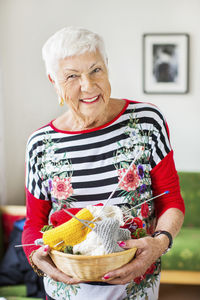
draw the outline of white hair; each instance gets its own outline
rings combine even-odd
[[[69,56],[77,55],[82,54],[88,51],[90,52],[94,52],[98,49],[101,54],[105,64],[107,67],[107,56],[105,50],[104,42],[101,36],[95,33],[83,28],[70,26],[62,29],[57,32],[47,40],[42,49],[42,56],[45,63],[47,76],[49,74],[54,81],[56,81],[56,72],[58,69],[58,63],[59,59],[63,59]]]

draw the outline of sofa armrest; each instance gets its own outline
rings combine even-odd
[[[18,205],[20,206],[14,205],[6,205],[4,206],[0,206],[0,210],[1,214],[4,213],[9,214],[15,216],[25,216],[26,214],[26,206]]]
[[[13,226],[14,222],[20,219],[25,218],[26,214],[26,207],[21,205],[20,206],[12,205],[7,205],[3,206],[0,206],[0,260],[2,257],[4,252],[6,247],[7,247],[10,234],[13,228]]]
[[[168,270],[162,270],[161,273],[161,283],[166,284],[175,284],[194,285],[200,285],[200,272],[194,271],[196,272],[190,271],[186,271]]]

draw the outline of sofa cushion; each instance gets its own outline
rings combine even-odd
[[[190,172],[180,172],[178,173],[180,180],[181,193],[185,203],[185,217],[183,225],[185,227],[199,227],[200,229],[200,220],[199,216],[200,208],[200,173]]]
[[[10,286],[11,285],[7,286],[4,286],[0,287],[0,296],[3,297],[14,296],[22,297],[26,297],[26,286],[24,285],[16,285]]]
[[[12,286],[6,286],[0,287],[0,297],[4,297],[7,300],[42,300],[42,298],[31,298],[26,296],[26,286],[24,285],[16,285]]]
[[[6,286],[0,287],[0,297],[5,297],[6,299],[7,300],[40,300],[40,299],[42,300],[42,298],[31,298],[26,296],[26,286],[24,285],[15,285],[13,286]]]
[[[166,255],[162,256],[162,269],[167,270],[185,270],[200,271],[200,228],[187,228],[183,227],[178,235],[174,240],[174,244],[172,248]]]

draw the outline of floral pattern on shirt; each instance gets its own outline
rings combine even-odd
[[[137,169],[135,165],[133,165],[130,169],[126,175],[126,168],[119,169],[117,170],[118,172],[119,179],[120,185],[119,183],[119,188],[128,192],[135,190],[140,184],[140,178],[138,174]],[[122,179],[123,177],[123,181]]]
[[[68,158],[66,153],[60,155],[60,159],[54,154],[58,149],[56,148],[56,144],[48,133],[46,133],[46,137],[43,139],[43,143],[45,146],[41,160],[40,176],[42,180],[46,190],[47,194],[53,203],[53,210],[59,210],[64,207],[70,207],[70,203],[76,200],[72,196],[74,193],[73,188],[71,183],[71,179],[73,174],[72,164]]]
[[[128,138],[117,143],[119,148],[114,155],[114,165],[116,169],[118,178],[118,183],[122,179],[127,169],[139,151],[141,151],[140,155],[135,161],[131,168],[119,185],[120,195],[125,203],[131,204],[131,209],[130,215],[132,222],[130,226],[140,229],[144,227],[148,234],[153,233],[155,227],[154,202],[144,202],[152,197],[151,181],[150,174],[150,159],[151,151],[150,147],[153,131],[144,132],[141,127],[133,111],[130,115],[130,118],[124,133]],[[74,193],[71,181],[73,173],[72,163],[67,158],[66,153],[62,154],[59,160],[55,158],[54,154],[56,151],[56,144],[52,141],[48,133],[46,139],[44,140],[45,146],[44,154],[42,160],[41,177],[45,184],[46,189],[51,198],[53,205],[52,213],[64,207],[70,207],[73,200],[72,196]],[[140,297],[147,296],[147,289],[154,287],[158,281],[160,270],[160,262],[159,260],[147,269],[144,275],[136,278],[126,286],[127,297],[123,300],[134,300]],[[70,300],[73,296],[77,295],[81,285],[67,285],[60,282],[56,282],[48,277],[47,287],[52,291],[52,297],[61,300],[65,299]]]
[[[152,201],[148,202],[144,202],[152,197],[150,170],[149,159],[150,161],[151,150],[148,146],[151,144],[152,134],[152,130],[144,131],[139,123],[137,117],[133,110],[130,114],[130,118],[125,130],[125,134],[128,138],[118,143],[118,149],[115,154],[114,158],[114,162],[118,175],[118,181],[120,181],[134,159],[139,154],[134,163],[128,172],[125,176],[123,180],[119,185],[119,189],[121,189],[121,195],[124,202],[128,202],[132,206],[131,216],[135,217],[139,217],[145,220],[146,227],[147,233],[151,233],[149,232],[152,231],[152,224],[155,217],[154,214],[154,205]]]
[[[53,288],[52,297],[53,297],[60,300],[71,300],[72,295],[77,295],[80,288],[80,286],[76,284],[72,285],[69,285],[61,282],[57,282],[50,278],[48,278],[47,281],[47,286],[48,284],[50,288]]]
[[[61,178],[58,176],[54,176],[52,182],[52,195],[53,197],[58,199],[59,200],[64,200],[70,197],[73,193],[73,189],[71,183],[71,178]]]
[[[161,269],[160,259],[158,261],[151,265],[146,271],[144,275],[136,278],[131,282],[130,282],[126,288],[127,295],[128,296],[122,300],[137,300],[140,296],[143,300],[143,297],[148,300],[148,295],[147,290],[148,288],[152,288],[152,289],[156,286],[158,279],[159,281],[159,276]]]
[[[151,153],[151,149],[148,148],[151,143],[152,130],[144,132],[141,127],[136,116],[134,116],[134,110],[130,116],[129,122],[124,133],[129,137],[123,142],[118,142],[118,149],[114,158],[115,165],[118,175],[119,188],[124,201],[129,203],[132,209],[127,217],[131,219],[130,226],[134,227],[134,231],[137,227],[139,232],[141,227],[146,229],[147,234],[153,233],[155,226],[154,204],[153,201],[148,202],[144,201],[151,198],[152,194],[149,162]],[[160,270],[160,262],[158,261],[148,268],[144,275],[136,278],[127,286],[127,298],[124,300],[130,300],[137,299],[137,295],[146,296],[145,291],[146,288],[153,288],[154,284],[156,284]],[[125,173],[135,158],[135,161],[127,174]],[[137,231],[134,237],[132,234],[132,238],[137,238]],[[141,224],[138,224],[138,219]],[[123,178],[122,182],[119,181]],[[129,228],[130,231],[133,228]]]

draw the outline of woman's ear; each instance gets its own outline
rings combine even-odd
[[[50,81],[53,85],[55,89],[58,96],[59,102],[61,106],[64,105],[64,100],[63,100],[64,98],[62,94],[62,91],[59,86],[58,87],[55,81],[54,81],[50,75],[49,73],[48,76],[48,77]]]
[[[55,82],[51,77],[49,73],[48,76],[48,77],[51,83],[54,84],[55,84]]]

